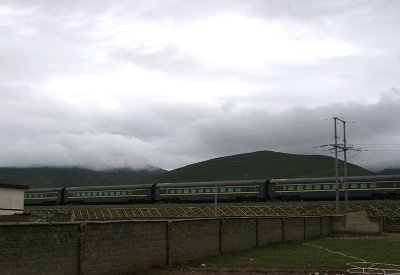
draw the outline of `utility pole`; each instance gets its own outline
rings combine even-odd
[[[338,149],[343,150],[344,154],[344,162],[343,160],[344,165],[343,169],[344,174],[342,182],[342,190],[344,187],[345,195],[345,211],[348,211],[348,182],[347,155],[347,151],[351,150],[352,151],[361,151],[361,148],[355,148],[351,146],[347,147],[346,128],[346,124],[347,122],[337,117],[333,117],[334,123],[334,137],[335,141],[334,144],[329,144],[321,145],[320,148],[328,146],[332,147],[328,150],[332,151],[334,148],[335,154],[335,181],[336,185],[335,189],[336,199],[336,214],[340,214],[340,199],[339,176],[338,153]],[[343,126],[343,144],[338,144],[337,127],[337,121],[342,122]]]
[[[336,201],[335,199],[336,205],[336,214],[340,214],[339,199],[339,178],[338,163],[338,154],[337,131],[337,122],[338,118],[334,117],[334,136],[335,144],[334,142],[335,158],[335,187]]]
[[[340,207],[339,202],[340,198],[339,191],[339,185],[338,152],[338,148],[342,149],[344,153],[344,174],[345,196],[345,211],[349,210],[348,209],[348,195],[347,174],[347,156],[346,152],[348,148],[347,149],[346,130],[346,121],[343,120],[336,117],[334,117],[334,129],[335,135],[334,133],[335,142],[334,146],[335,150],[335,171],[336,193],[336,214],[340,214]],[[338,137],[337,136],[337,121],[338,121],[342,122],[343,126],[343,146],[339,146],[337,142]]]
[[[344,177],[345,195],[345,214],[348,210],[348,193],[347,170],[347,149],[346,130],[346,121],[342,121],[343,123],[343,142],[344,160]]]

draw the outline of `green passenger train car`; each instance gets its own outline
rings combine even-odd
[[[336,177],[328,177],[326,178],[304,178],[282,179],[274,179],[270,180],[271,198],[279,200],[324,200],[335,199],[336,195]],[[338,189],[341,198],[344,198],[347,189],[349,199],[396,199],[400,198],[400,175],[386,175],[382,176],[378,176],[365,176],[347,177],[347,183],[343,177],[338,177]]]
[[[265,201],[267,194],[266,186],[267,180],[243,180],[241,181],[221,181],[199,182],[162,183],[155,184],[154,195],[155,201],[178,202],[209,202],[215,200],[215,196],[217,196],[218,201]]]
[[[96,204],[103,203],[105,204],[120,203],[152,202],[153,198],[152,195],[152,191],[153,185],[149,184],[143,185],[126,185],[104,186],[71,187],[65,188],[64,204]]]
[[[65,187],[61,187],[59,188],[39,188],[26,190],[24,193],[24,204],[27,205],[56,205],[63,204],[64,198],[64,191]]]

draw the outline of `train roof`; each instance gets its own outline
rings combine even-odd
[[[217,181],[197,182],[188,182],[168,183],[159,183],[155,185],[158,187],[179,186],[189,186],[187,187],[194,186],[200,186],[198,185],[205,186],[211,186],[211,187],[216,185],[220,186],[233,185],[247,184],[245,185],[252,184],[257,184],[264,183],[267,181],[264,179],[260,180],[248,180],[228,181]]]
[[[299,178],[277,179],[271,179],[270,182],[273,183],[294,183],[313,182],[322,182],[320,183],[329,182],[334,182],[336,181],[336,177],[321,177],[317,178]],[[351,176],[347,177],[348,182],[349,181],[361,181],[382,180],[400,180],[400,175],[374,175],[370,176]],[[339,177],[339,182],[344,182],[345,178],[342,176]]]
[[[118,188],[118,189],[137,188],[151,188],[153,184],[136,184],[134,185],[130,184],[132,185],[111,185],[93,186],[89,186],[71,187],[66,187],[66,190],[91,190],[95,189],[100,190],[109,189],[113,189]]]
[[[27,192],[52,192],[50,191],[58,192],[65,188],[63,187],[51,187],[47,188],[35,188],[24,191]]]

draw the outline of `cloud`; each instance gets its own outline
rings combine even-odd
[[[47,2],[3,1],[0,5],[0,45],[0,166],[77,165],[98,169],[121,167],[143,168],[150,165],[170,169],[214,157],[259,150],[272,150],[307,154],[324,153],[319,146],[333,142],[333,122],[327,118],[338,116],[348,119],[348,140],[362,152],[351,152],[350,160],[370,168],[378,169],[397,165],[399,158],[396,144],[400,131],[395,121],[399,115],[399,39],[397,27],[400,22],[397,12],[399,4],[395,1],[303,1],[178,1],[89,1]]]

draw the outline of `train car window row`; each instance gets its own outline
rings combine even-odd
[[[24,196],[24,198],[44,198],[53,197],[57,194],[55,193],[25,193]]]
[[[142,191],[142,192],[135,191],[131,190],[133,191],[106,191],[100,192],[102,191],[92,192],[72,192],[71,195],[77,197],[88,197],[95,196],[93,197],[99,196],[103,196],[101,197],[108,196],[120,196],[139,195],[144,195],[147,193]]]
[[[313,190],[333,190],[336,188],[336,184],[316,184],[312,185],[285,185],[281,188],[285,191],[292,191]],[[377,188],[377,184],[375,183],[371,183],[369,184],[365,183],[357,184],[351,183],[353,184],[348,184],[348,189],[362,189],[373,188]],[[346,188],[345,184],[339,184],[339,188],[344,189]]]
[[[160,191],[164,194],[192,194],[211,193],[215,193],[214,188],[202,188],[182,189],[174,189],[170,188],[171,189],[163,189]],[[244,188],[238,187],[230,187],[226,188],[224,187],[220,187],[222,188],[218,188],[217,192],[220,193],[233,193],[242,192]],[[245,190],[247,191],[251,191],[253,192],[258,190],[255,188],[249,188],[252,190]]]

